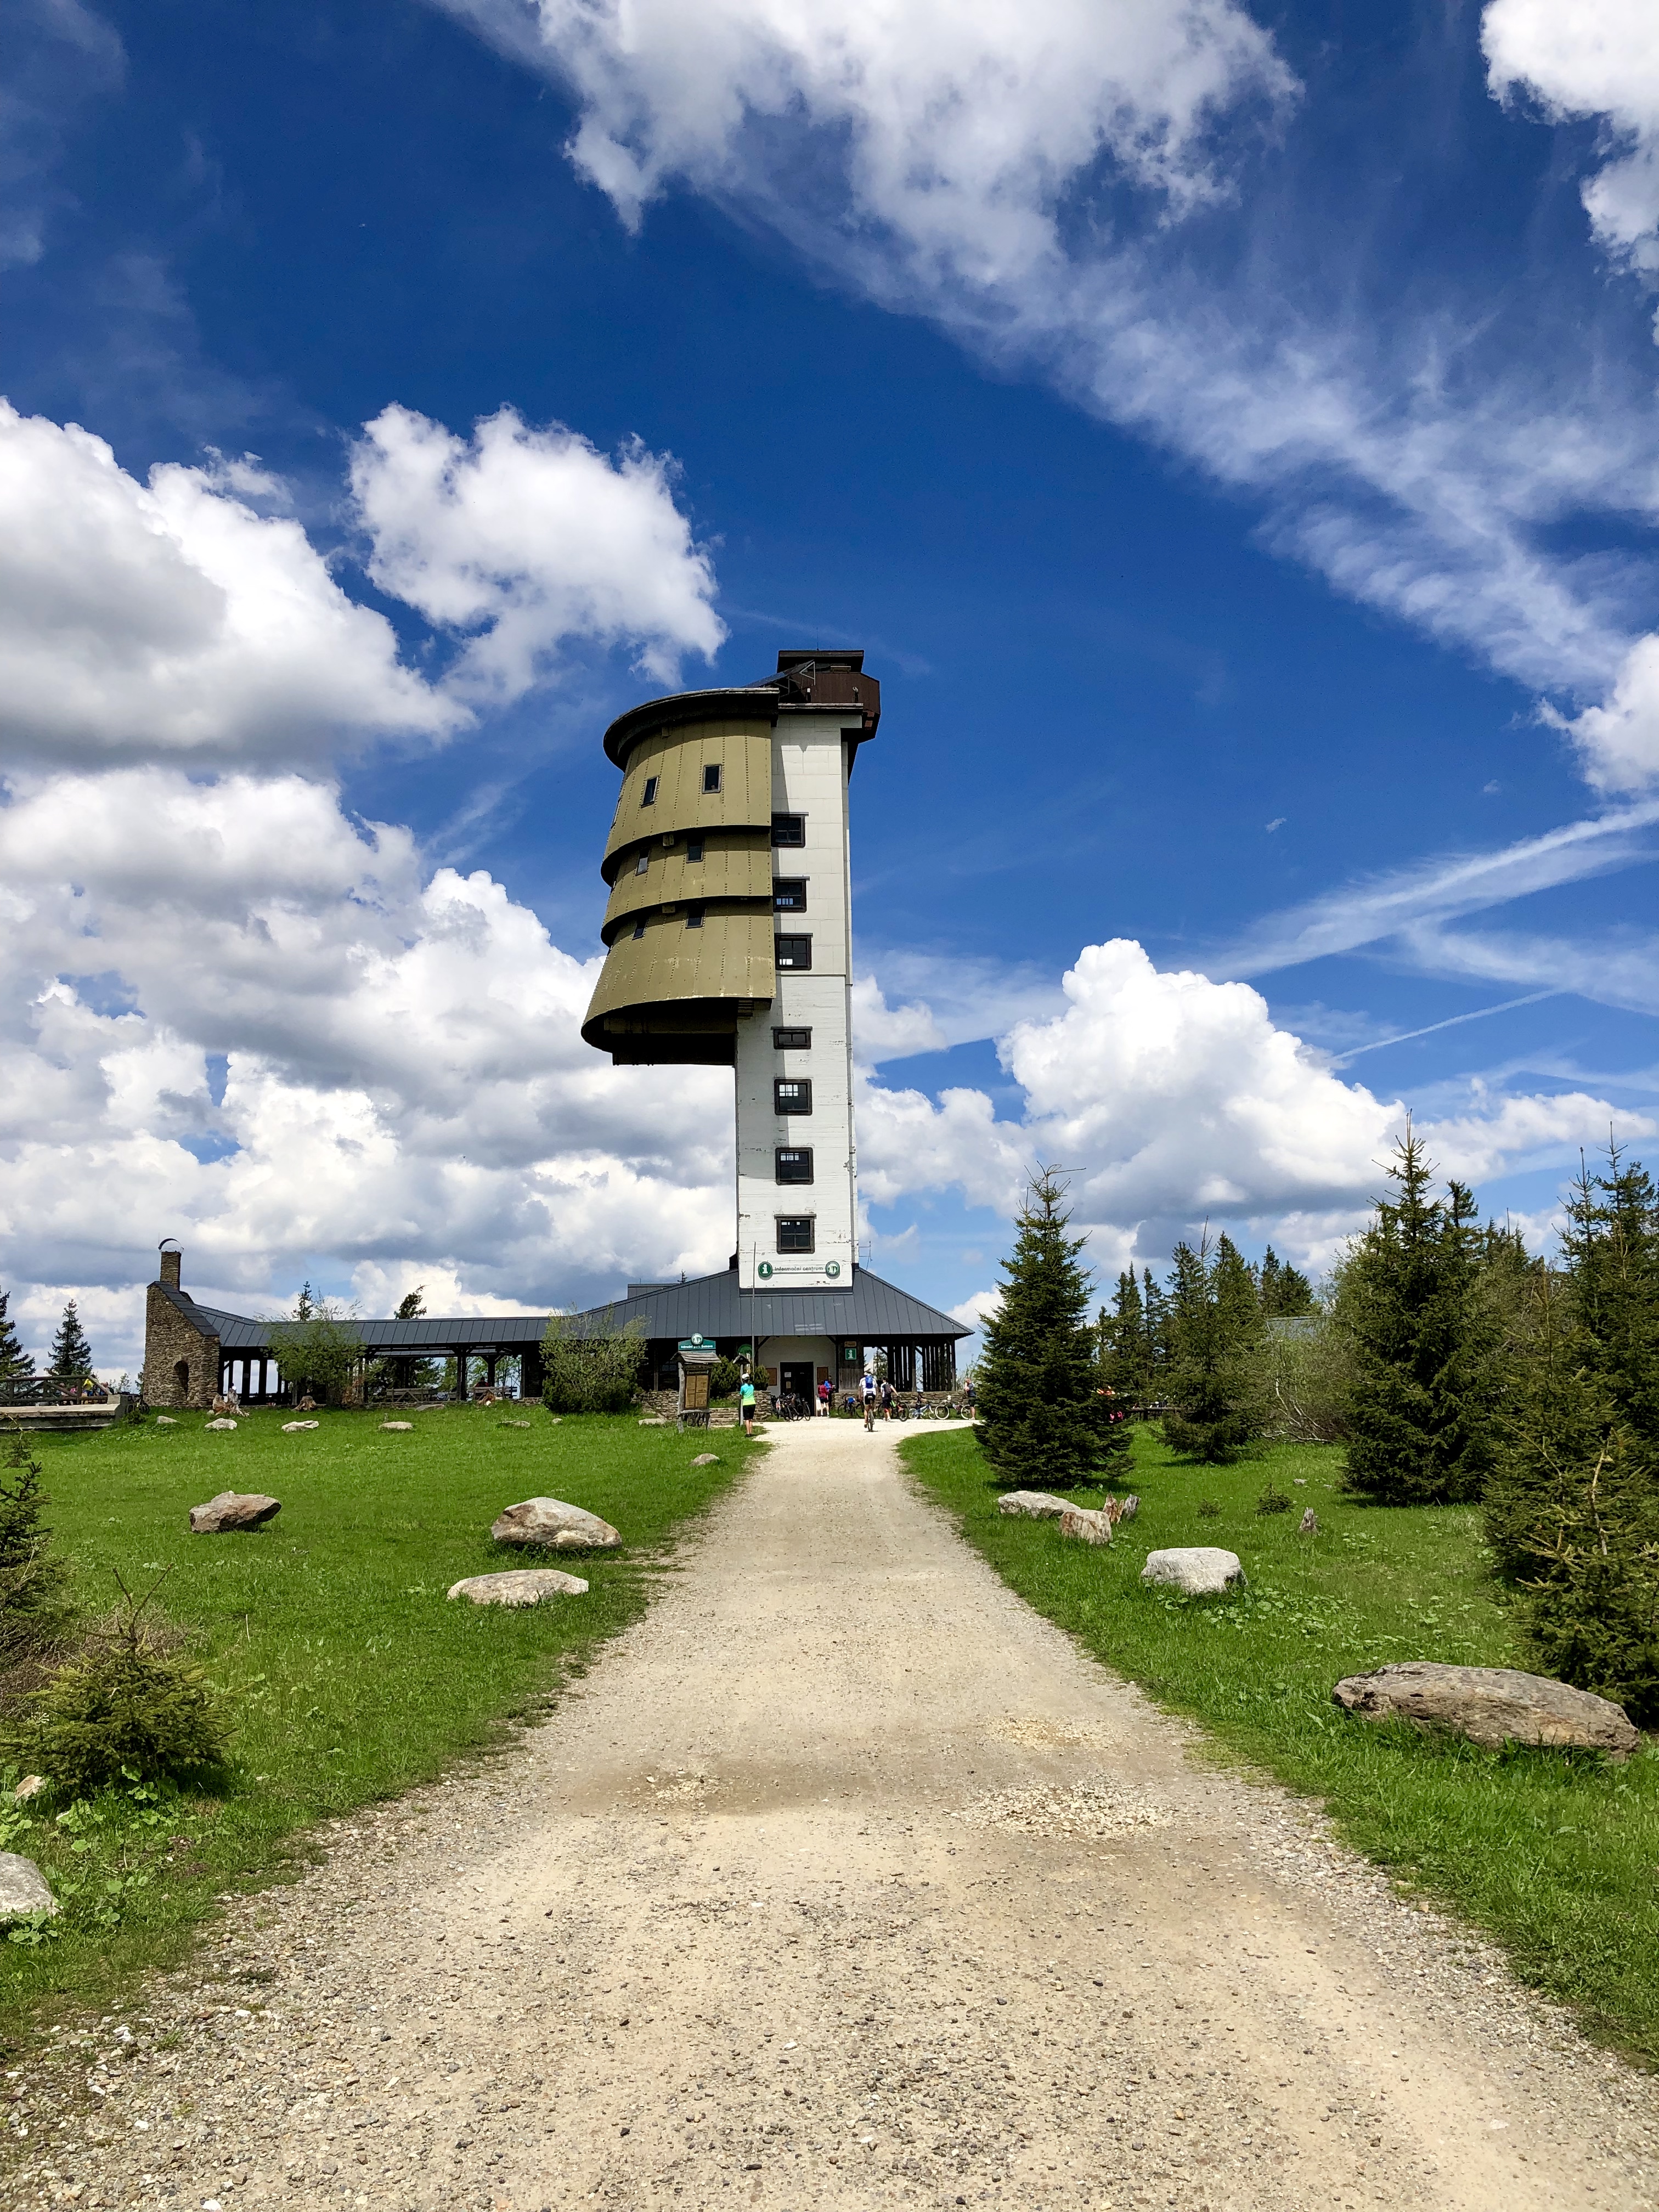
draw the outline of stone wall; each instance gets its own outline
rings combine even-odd
[[[183,1316],[157,1285],[152,1284],[147,1291],[145,1357],[142,1381],[143,1401],[152,1407],[210,1409],[217,1390],[220,1366],[220,1346],[217,1335],[205,1335]],[[185,1363],[188,1379],[181,1389],[177,1370],[180,1362]]]

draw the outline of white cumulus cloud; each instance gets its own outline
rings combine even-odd
[[[1583,202],[1597,240],[1617,262],[1654,280],[1659,280],[1659,11],[1644,0],[1490,0],[1481,22],[1491,89],[1502,99],[1524,88],[1555,118],[1605,118],[1609,140],[1606,160],[1583,187]]]
[[[107,443],[78,427],[26,416],[0,400],[0,742],[10,755],[91,759],[315,754],[345,734],[371,730],[443,734],[465,715],[399,663],[395,634],[383,616],[349,600],[295,520],[259,514],[207,469],[159,465],[142,483],[120,467]]]
[[[369,573],[380,586],[467,641],[449,681],[467,697],[501,702],[518,697],[545,672],[561,647],[573,640],[636,646],[636,666],[657,680],[673,684],[683,653],[712,655],[726,634],[711,604],[715,591],[713,566],[674,503],[670,462],[634,443],[612,461],[562,424],[532,429],[508,406],[478,424],[470,442],[411,410],[391,405],[367,426],[352,454],[351,487],[359,518],[374,543]]]

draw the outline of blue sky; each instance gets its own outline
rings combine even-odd
[[[1443,1161],[1542,1237],[1579,1146],[1659,1130],[1651,861],[1659,836],[1659,25],[1622,0],[1375,11],[1056,1],[960,8],[825,0],[805,37],[778,0],[637,6],[631,40],[574,3],[8,5],[9,102],[0,663],[6,929],[0,1278],[37,1345],[73,1291],[106,1365],[137,1365],[137,1297],[159,1237],[178,1234],[198,1293],[268,1310],[306,1275],[375,1311],[416,1279],[447,1304],[588,1301],[628,1276],[720,1264],[729,1246],[729,1100],[718,1076],[610,1070],[579,1044],[614,778],[597,741],[611,714],[653,690],[760,674],[781,645],[860,642],[884,684],[884,725],[854,784],[865,1190],[876,1267],[964,1314],[989,1288],[1024,1164],[1060,1159],[1104,1275],[1207,1219],[1321,1267],[1358,1220],[1406,1108]]]

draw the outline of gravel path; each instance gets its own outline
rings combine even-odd
[[[459,2207],[525,2212],[590,2201],[606,2207],[1087,2206],[1534,2208],[1659,2206],[1659,2100],[1650,2081],[1595,2051],[1458,1931],[1404,1905],[1303,1806],[1189,1759],[1193,1739],[1025,1607],[907,1485],[888,1435],[825,1421],[791,1428],[698,1529],[655,1605],[518,1750],[330,1832],[325,1863],[295,1887],[234,1902],[188,1972],[150,1984],[137,2010],[88,2039],[84,2090],[54,2104],[61,2067],[16,2075],[4,2201],[116,2206]]]

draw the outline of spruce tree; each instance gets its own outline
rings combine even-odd
[[[1354,1249],[1343,1273],[1339,1316],[1352,1346],[1353,1370],[1346,1487],[1382,1503],[1413,1504],[1471,1500],[1480,1497],[1492,1462],[1494,1423],[1500,1385],[1500,1336],[1496,1316],[1480,1280],[1480,1240],[1471,1193],[1454,1181],[1443,1201],[1432,1196],[1433,1169],[1409,1123],[1389,1171],[1395,1195],[1376,1200],[1375,1218]]]
[[[52,1380],[65,1383],[81,1383],[94,1373],[93,1352],[81,1324],[76,1301],[72,1297],[66,1304],[61,1322],[53,1340],[47,1374]]]
[[[0,1473],[0,1667],[9,1667],[49,1645],[67,1626],[70,1612],[66,1593],[69,1567],[52,1547],[52,1532],[43,1521],[42,1468],[26,1449],[21,1435],[13,1435],[8,1464]]]
[[[22,1347],[17,1335],[15,1327],[8,1317],[9,1293],[0,1291],[0,1402],[3,1402],[6,1392],[32,1380],[34,1373],[33,1358]]]
[[[1619,1700],[1641,1724],[1659,1719],[1659,1195],[1640,1167],[1625,1167],[1614,1150],[1605,1176],[1581,1172],[1563,1239],[1565,1266],[1557,1275],[1534,1269],[1526,1279],[1528,1322],[1486,1502],[1487,1534],[1501,1565],[1521,1586],[1521,1616],[1542,1668],[1560,1678]]]
[[[1196,1252],[1183,1242],[1176,1248],[1170,1282],[1171,1357],[1165,1388],[1171,1408],[1163,1423],[1167,1443],[1184,1455],[1218,1464],[1229,1462],[1262,1431],[1261,1387],[1258,1357],[1261,1326],[1255,1279],[1231,1239],[1223,1234],[1212,1249],[1206,1231]]]
[[[1133,1268],[1120,1273],[1110,1313],[1102,1309],[1097,1326],[1101,1384],[1127,1404],[1142,1404],[1150,1394],[1152,1359],[1144,1299]]]
[[[1299,1316],[1310,1314],[1316,1310],[1312,1287],[1307,1277],[1289,1263],[1280,1261],[1270,1244],[1266,1249],[1257,1277],[1260,1310],[1264,1319]]]
[[[1097,1373],[1097,1338],[1089,1321],[1090,1277],[1078,1261],[1084,1241],[1068,1238],[1064,1187],[1053,1170],[1044,1168],[1033,1177],[1017,1222],[1016,1246],[1005,1265],[1000,1309],[985,1325],[983,1350],[976,1366],[981,1444],[994,1468],[1024,1486],[1054,1489],[1076,1485],[1128,1448],[1127,1424],[1118,1419]]]

